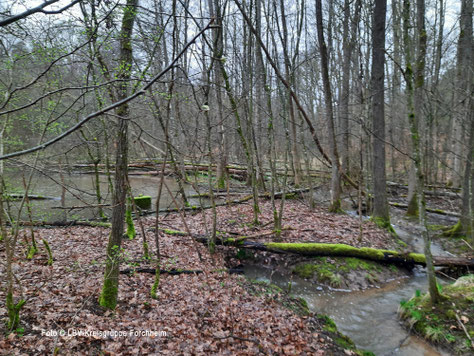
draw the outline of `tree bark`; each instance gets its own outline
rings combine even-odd
[[[99,301],[100,305],[109,309],[115,309],[117,303],[119,278],[119,262],[121,254],[121,242],[124,230],[124,220],[126,205],[127,182],[128,166],[128,131],[129,105],[126,103],[117,108],[116,113],[118,117],[118,125],[116,135],[116,141],[117,149],[116,153],[115,174],[112,216],[111,221],[112,227],[107,248],[107,256],[103,287]],[[117,96],[118,100],[122,100],[127,97],[129,89],[128,81],[131,77],[131,72],[133,61],[132,43],[131,42],[134,23],[136,19],[138,0],[127,0],[124,10],[120,35],[120,64],[117,76],[122,82],[117,90]]]
[[[417,0],[416,4],[417,10],[417,15],[418,57],[416,63],[416,83],[414,83],[414,76],[412,66],[411,45],[409,29],[411,25],[410,22],[410,0],[404,0],[403,5],[403,33],[405,52],[405,57],[406,67],[405,74],[407,97],[407,105],[413,151],[413,159],[415,164],[416,174],[416,183],[418,199],[419,218],[422,225],[422,231],[424,242],[424,251],[426,258],[427,272],[430,296],[433,303],[439,302],[441,298],[437,285],[431,252],[431,239],[427,228],[426,211],[426,205],[424,193],[424,181],[422,159],[418,126],[419,119],[416,114],[413,102],[414,92],[414,85],[421,89],[424,83],[424,55],[426,52],[426,34],[424,22],[425,10],[424,0]]]
[[[340,198],[341,192],[340,169],[340,165],[335,134],[331,84],[329,79],[328,56],[327,46],[325,42],[323,24],[322,9],[321,0],[316,0],[316,15],[319,49],[321,60],[321,68],[325,98],[326,118],[328,126],[329,148],[329,152],[331,163],[331,205],[329,210],[332,212],[339,212],[341,209],[341,203]]]
[[[373,218],[377,225],[386,228],[390,228],[390,220],[386,192],[385,142],[384,79],[385,47],[385,30],[386,8],[387,4],[386,0],[376,0],[373,17],[372,36],[372,106],[373,144],[373,190],[374,194],[373,209]]]

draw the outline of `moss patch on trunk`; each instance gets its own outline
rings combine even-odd
[[[136,206],[141,209],[144,210],[152,209],[151,208],[152,203],[151,198],[151,196],[147,196],[139,195],[138,197],[134,197],[134,201]]]

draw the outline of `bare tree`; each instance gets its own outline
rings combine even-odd
[[[112,228],[107,247],[107,256],[103,287],[99,301],[100,305],[110,309],[114,309],[117,303],[119,278],[119,264],[121,256],[121,242],[124,230],[124,221],[126,204],[128,166],[128,122],[130,113],[129,106],[126,102],[116,109],[116,114],[118,118],[116,136],[116,143],[117,149],[116,153],[115,172],[112,218],[111,217]],[[116,97],[120,101],[124,99],[129,95],[129,80],[131,77],[133,60],[132,37],[134,24],[137,14],[137,10],[138,0],[128,0],[124,8],[120,36],[120,53],[119,66],[117,78],[123,80],[117,89]]]
[[[373,212],[373,218],[378,226],[391,229],[387,198],[386,193],[385,134],[385,86],[384,82],[385,76],[384,66],[385,62],[385,29],[386,7],[386,0],[376,0],[373,14],[372,37],[372,107],[371,111],[372,116],[373,144],[373,193],[374,197]]]

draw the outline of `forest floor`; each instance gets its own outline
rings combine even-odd
[[[150,297],[150,290],[155,276],[146,272],[120,276],[119,303],[115,312],[101,310],[97,303],[103,279],[105,252],[109,231],[106,227],[74,227],[65,228],[35,228],[36,241],[47,240],[54,256],[53,266],[47,266],[47,254],[42,246],[32,260],[25,259],[27,247],[21,243],[14,265],[16,276],[21,282],[21,295],[27,302],[21,312],[22,319],[20,329],[0,341],[1,354],[56,354],[145,354],[149,353],[172,354],[321,354],[343,355],[352,353],[350,342],[337,334],[330,320],[309,313],[303,302],[292,298],[277,288],[250,282],[242,276],[228,273],[229,261],[229,248],[219,247],[214,255],[210,255],[205,245],[195,242],[188,236],[160,235],[162,270],[199,270],[204,272],[197,274],[161,275],[157,301]],[[311,241],[344,243],[382,248],[393,247],[393,238],[366,221],[364,238],[359,242],[358,237],[359,226],[355,218],[327,213],[320,209],[310,210],[300,201],[287,201],[283,225],[292,227],[282,232],[283,241]],[[251,225],[251,206],[246,204],[218,208],[218,230],[224,233],[266,235],[261,239],[271,239],[271,214],[269,202],[262,202],[261,225]],[[123,239],[124,248],[122,270],[137,267],[152,267],[149,262],[143,260],[141,237],[139,232],[135,240]],[[207,209],[205,221],[202,213],[187,214],[186,221],[191,232],[205,235],[211,212]],[[182,230],[185,226],[177,213],[161,217],[161,227]],[[154,217],[141,218],[144,224],[148,241],[152,247]],[[0,318],[4,321],[6,317],[4,280],[2,280]],[[21,230],[21,240],[30,238],[30,229]],[[198,256],[197,249],[203,258],[201,262]]]
[[[330,319],[309,313],[304,302],[293,298],[278,288],[249,281],[243,276],[228,273],[227,269],[241,262],[238,248],[218,246],[215,255],[210,255],[206,245],[196,242],[189,236],[182,236],[160,233],[161,268],[168,270],[200,270],[195,274],[161,275],[157,301],[149,296],[154,279],[152,274],[137,272],[120,276],[119,303],[115,311],[103,311],[97,302],[103,280],[105,251],[110,230],[106,228],[73,226],[68,228],[35,228],[36,241],[47,240],[54,256],[53,266],[47,266],[47,254],[42,245],[32,260],[26,260],[27,245],[22,243],[14,264],[15,275],[21,283],[21,297],[28,300],[21,312],[22,321],[19,329],[0,341],[0,354],[103,354],[107,355],[146,354],[249,354],[282,354],[341,355],[354,354],[354,347],[350,341],[338,334]],[[301,200],[288,200],[285,205],[281,239],[286,242],[327,242],[388,249],[401,248],[398,240],[369,221],[362,221],[363,234],[361,239],[359,219],[350,216],[330,214],[321,208],[309,209]],[[271,203],[262,199],[259,225],[252,224],[252,208],[250,203],[217,208],[217,229],[221,235],[248,236],[259,242],[273,240]],[[142,239],[138,222],[136,222],[137,237],[133,240],[124,239],[122,270],[143,267],[155,267],[143,258]],[[211,210],[186,214],[186,224],[192,234],[207,235],[211,219]],[[184,222],[176,212],[160,217],[160,228],[185,231]],[[141,218],[150,246],[154,246],[154,217]],[[2,280],[0,294],[0,319],[6,320],[4,279]],[[30,229],[23,229],[20,240],[30,239]],[[271,255],[258,255],[256,260],[271,262]],[[2,260],[5,253],[3,244],[0,253]],[[300,261],[293,261],[292,272]],[[0,331],[5,333],[3,322]],[[4,276],[4,264],[0,268]],[[350,277],[343,282],[351,283]],[[344,265],[347,261],[335,262]]]

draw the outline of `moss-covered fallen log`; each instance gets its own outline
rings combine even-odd
[[[293,253],[308,256],[330,256],[355,257],[385,263],[405,265],[426,265],[426,260],[424,254],[414,253],[403,253],[391,250],[378,249],[365,247],[358,248],[349,245],[341,244],[313,243],[264,243],[266,250],[278,252]],[[474,258],[447,257],[443,256],[433,256],[435,266],[465,266],[474,267]],[[245,241],[243,241],[241,247],[245,247]],[[248,247],[252,248],[253,244]],[[261,246],[258,247],[261,251]]]
[[[282,254],[287,253],[313,257],[322,256],[353,257],[360,258],[383,263],[399,265],[405,267],[412,268],[416,265],[426,266],[426,259],[424,254],[414,253],[406,253],[390,250],[378,249],[365,247],[359,248],[343,244],[315,243],[273,243],[275,242],[260,243],[252,241],[248,241],[242,237],[221,240],[221,244],[236,247],[264,251]],[[434,266],[461,267],[474,267],[474,258],[451,257],[439,256],[433,256],[433,262]],[[195,240],[207,243],[207,238],[199,236]]]
[[[411,253],[401,253],[396,251],[379,249],[365,247],[359,248],[343,244],[315,243],[278,243],[270,242],[256,245],[256,243],[248,241],[240,241],[239,247],[252,249],[265,250],[271,252],[297,254],[305,256],[327,256],[350,257],[362,258],[368,260],[411,267],[417,264],[422,265],[426,264],[425,256],[423,254]]]

